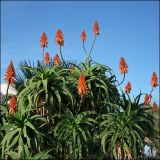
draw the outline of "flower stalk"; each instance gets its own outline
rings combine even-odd
[[[88,58],[91,58],[91,54],[96,41],[96,37],[97,37],[95,34],[94,38],[91,48]]]
[[[65,61],[62,54],[61,44],[59,50],[60,48],[60,55],[62,60],[65,65],[66,65]]]
[[[123,78],[121,82],[116,86],[118,87],[119,86],[124,82],[125,78],[125,74],[123,74]]]

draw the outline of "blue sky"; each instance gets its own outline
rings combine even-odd
[[[49,42],[47,50],[52,57],[58,52],[58,48],[55,42],[55,32],[60,28],[63,32],[65,40],[63,51],[64,58],[68,60],[76,60],[79,62],[84,60],[85,56],[80,38],[80,34],[84,28],[88,36],[87,37],[86,47],[89,52],[93,38],[93,23],[97,18],[100,28],[100,34],[97,39],[96,44],[93,50],[92,58],[97,62],[102,63],[111,67],[119,80],[123,79],[119,72],[119,63],[120,57],[124,57],[129,67],[129,71],[126,77],[125,83],[121,86],[122,90],[128,81],[131,81],[132,87],[131,96],[139,94],[140,87],[143,93],[149,93],[151,89],[150,81],[153,70],[155,71],[159,78],[159,7],[158,1],[135,1],[125,2],[121,1],[99,2],[94,1],[90,2],[78,1],[80,2],[64,2],[24,1],[20,2],[12,1],[3,1],[1,4],[1,81],[4,82],[4,74],[7,68],[8,63],[12,60],[17,72],[18,68],[18,62],[21,60],[29,60],[34,61],[42,58],[42,52],[39,41],[42,33],[44,30],[46,32]],[[159,90],[157,87],[153,93],[153,100],[159,103]]]

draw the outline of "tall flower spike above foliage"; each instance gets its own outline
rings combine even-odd
[[[128,71],[128,65],[126,63],[124,58],[122,57],[121,56],[119,68],[120,68],[120,73],[122,74],[126,74]]]
[[[155,72],[153,72],[151,79],[151,83],[152,87],[157,87],[158,85],[158,80],[157,76]]]
[[[77,86],[79,95],[83,96],[86,95],[88,89],[87,86],[86,82],[85,77],[82,72],[79,77],[78,84],[78,88]]]
[[[45,32],[43,32],[40,40],[40,44],[41,48],[43,48],[47,47],[48,43],[48,39]]]
[[[12,96],[8,102],[9,109],[9,113],[13,114],[14,112],[15,114],[16,110],[17,100],[15,96]]]
[[[151,93],[150,95],[146,94],[144,99],[144,103],[145,105],[149,105],[152,98],[152,97]]]
[[[14,67],[12,62],[12,60],[8,66],[7,70],[5,74],[5,80],[9,83],[7,84],[11,84],[14,83],[15,79],[15,72]]]
[[[86,40],[86,35],[85,30],[83,30],[81,35],[81,39],[84,43]]]
[[[98,23],[99,22],[95,21],[93,29],[95,35],[99,35],[100,34],[99,29],[100,31],[99,27]]]
[[[125,88],[126,93],[130,93],[131,89],[131,84],[132,83],[128,82]]]
[[[61,30],[59,29],[56,34],[56,43],[61,46],[65,45],[64,44],[64,38]]]
[[[57,65],[59,65],[61,62],[59,57],[57,53],[54,57],[54,63]]]
[[[157,105],[155,101],[153,104],[152,110],[154,111],[152,112],[156,112],[157,108]]]
[[[44,57],[44,64],[49,64],[50,60],[50,57],[48,52],[47,51]]]

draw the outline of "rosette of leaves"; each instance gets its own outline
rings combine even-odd
[[[141,158],[145,155],[143,151],[145,143],[144,141],[146,136],[151,138],[154,134],[154,119],[150,111],[150,108],[147,108],[140,103],[139,102],[140,96],[142,95],[138,95],[132,102],[128,94],[128,100],[125,96],[123,92],[122,94],[122,98],[123,97],[121,105],[113,104],[109,104],[114,107],[114,111],[107,114],[103,114],[100,116],[101,120],[101,121],[100,125],[102,130],[101,137],[101,144],[103,151],[106,155],[109,158],[122,159],[126,158],[130,159],[135,158]]]
[[[20,92],[18,96],[18,99],[21,104],[25,103],[29,104],[30,108],[34,105],[38,108],[44,107],[47,108],[49,114],[51,114],[54,112],[60,112],[61,108],[61,104],[63,104],[68,105],[68,104],[72,105],[73,103],[73,96],[66,83],[66,77],[68,73],[68,69],[66,69],[58,65],[54,65],[56,66],[44,66],[36,68],[34,67],[26,66],[22,66],[23,69],[28,70],[32,73],[33,76],[30,79],[26,79],[25,84],[24,82],[24,87]]]
[[[73,89],[77,100],[78,98],[80,102],[81,99],[76,92],[78,83],[78,80],[80,73],[83,73],[85,76],[87,83],[88,91],[86,95],[86,96],[83,97],[83,101],[81,109],[81,111],[90,110],[95,110],[99,112],[100,112],[100,108],[106,107],[106,102],[117,102],[119,99],[119,94],[115,84],[116,80],[116,78],[115,76],[110,68],[104,65],[98,64],[93,64],[92,61],[87,58],[84,63],[74,67],[74,72],[68,78],[69,81],[71,82],[75,89]]]
[[[82,112],[78,114],[74,115],[68,108],[64,108],[64,113],[65,114],[61,115],[60,119],[54,129],[54,135],[58,140],[61,145],[61,158],[68,159],[82,159],[82,157],[86,157],[86,156],[88,153],[88,148],[89,144],[92,140],[91,135],[91,131],[96,121],[92,118],[95,113],[95,112],[90,111]]]
[[[33,115],[33,111],[32,113],[31,110],[24,110],[23,107],[18,112],[14,114],[8,114],[10,115],[6,116],[6,120],[2,127],[1,125],[0,131],[3,132],[4,137],[3,138],[1,142],[2,155],[2,159],[8,157],[10,152],[19,152],[19,154],[21,154],[20,151],[24,144],[28,149],[30,152],[36,152],[34,153],[41,151],[41,145],[40,140],[44,135],[40,130],[38,124],[40,121],[44,123],[46,123],[47,122],[45,118],[40,115]]]

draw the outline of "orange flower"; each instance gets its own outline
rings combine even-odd
[[[61,63],[60,60],[59,56],[58,55],[57,53],[54,57],[54,63],[57,65]]]
[[[100,34],[99,30],[99,26],[97,21],[95,21],[93,29],[95,35],[99,35]]]
[[[86,35],[85,30],[83,30],[81,36],[81,38],[83,42],[86,41]]]
[[[128,65],[126,63],[124,58],[122,57],[121,56],[119,68],[120,68],[120,73],[123,74],[127,73],[128,71]]]
[[[14,67],[12,62],[12,60],[8,66],[7,70],[5,74],[5,80],[8,81],[9,85],[10,84],[14,83],[15,79],[14,80],[15,76],[15,72]]]
[[[48,41],[48,39],[45,32],[43,32],[40,40],[40,44],[41,48],[43,48],[47,47]]]
[[[149,105],[152,97],[151,93],[150,95],[146,94],[144,99],[144,103],[145,105]]]
[[[84,96],[86,93],[88,89],[87,86],[85,78],[85,76],[81,73],[79,77],[78,84],[78,88],[77,86],[79,95]]]
[[[73,75],[74,71],[74,65],[71,65],[70,70],[70,71]]]
[[[151,83],[152,87],[154,87],[158,86],[158,80],[157,76],[155,72],[153,72],[151,79]]]
[[[131,89],[131,84],[132,83],[128,82],[125,88],[126,93],[130,93]]]
[[[153,104],[153,109],[152,107],[153,112],[156,112],[157,108],[157,105],[155,101]]]
[[[9,101],[8,103],[9,109],[9,113],[11,113],[11,114],[16,112],[16,110],[17,100],[15,96],[12,96]]]
[[[57,44],[59,44],[61,46],[65,45],[64,44],[64,38],[61,30],[59,29],[56,34],[56,40]]]
[[[47,51],[44,58],[44,64],[49,64],[50,60],[49,53]]]

